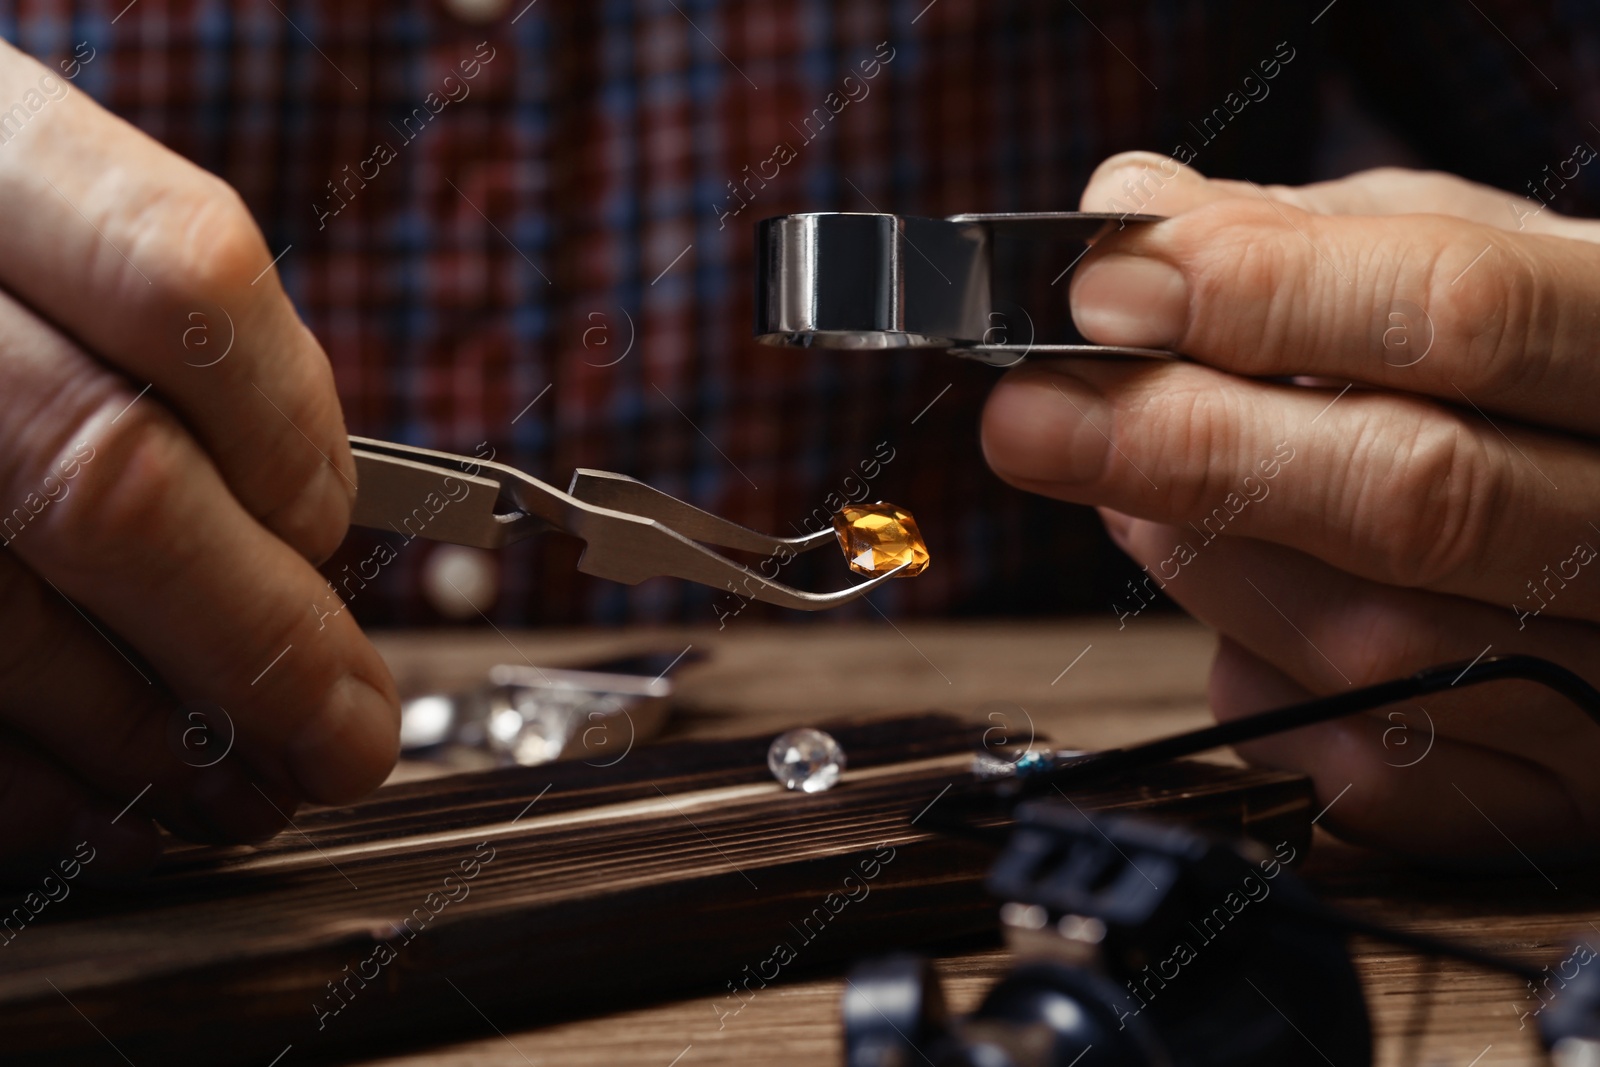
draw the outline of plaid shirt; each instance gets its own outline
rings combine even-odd
[[[970,614],[1105,609],[1129,573],[1085,511],[1011,491],[983,467],[976,418],[994,370],[932,353],[867,354],[762,348],[751,341],[753,225],[761,217],[802,210],[874,210],[916,214],[1072,208],[1092,166],[1116,150],[1192,145],[1203,172],[1299,182],[1348,167],[1374,139],[1340,101],[1351,95],[1419,161],[1519,191],[1599,133],[1581,117],[1600,114],[1600,34],[1589,5],[1479,0],[1475,3],[1126,0],[900,0],[873,5],[845,0],[517,0],[496,16],[494,0],[121,0],[54,4],[0,0],[0,34],[48,62],[84,60],[75,83],[137,126],[237,186],[262,226],[292,298],[329,353],[352,432],[470,453],[486,442],[500,458],[560,483],[578,465],[622,471],[753,527],[787,532],[847,494],[892,499],[916,512],[935,558],[927,574],[874,597],[882,610]],[[575,573],[576,545],[551,537],[505,550],[494,619],[507,624],[714,619],[717,593],[670,580],[624,588]],[[417,541],[351,607],[367,622],[437,621],[416,590],[429,546]],[[784,579],[815,588],[843,584],[842,561],[830,555],[785,567]],[[1236,108],[1245,78],[1285,48],[1293,53],[1264,95]],[[1557,206],[1591,205],[1598,179],[1584,172]],[[357,531],[331,570],[369,554],[375,535]]]

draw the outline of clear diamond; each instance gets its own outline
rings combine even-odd
[[[844,751],[835,739],[825,732],[811,728],[800,728],[783,733],[773,741],[768,752],[768,766],[774,777],[788,789],[814,793],[830,790],[837,782],[846,763]]]

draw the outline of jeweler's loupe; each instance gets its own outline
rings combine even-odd
[[[1121,228],[1161,221],[1157,216],[1065,212],[965,214],[939,218],[866,213],[803,213],[764,219],[757,226],[756,338],[765,344],[855,350],[938,349],[1004,367],[1031,357],[1063,356],[1120,359],[1174,359],[1174,353],[1153,349],[1085,344],[1062,329],[1059,336],[1037,336],[1047,304],[1065,307],[1065,291],[1048,284],[1048,300],[1029,299],[1010,272],[1000,269],[997,249],[1007,247],[1006,263],[1019,259],[1055,272],[1054,256],[1063,260],[1054,282],[1067,274],[1083,253],[1063,252]]]

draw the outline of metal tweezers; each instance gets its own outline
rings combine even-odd
[[[498,462],[351,435],[349,439],[356,462],[359,488],[351,523],[429,540],[493,549],[546,532],[562,532],[580,538],[586,546],[577,566],[581,572],[628,585],[664,575],[735,593],[743,597],[798,610],[820,610],[851,602],[899,574],[904,566],[832,593],[797,590],[707,547],[713,545],[761,555],[778,563],[836,541],[832,529],[794,538],[773,537],[749,529],[698,508],[626,475],[591,469],[576,469],[566,492],[514,468]]]

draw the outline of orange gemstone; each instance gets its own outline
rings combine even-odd
[[[835,514],[833,523],[840,545],[853,571],[865,574],[883,574],[907,564],[899,576],[913,576],[925,570],[931,558],[912,514],[899,507],[885,502],[866,505],[846,505]]]

